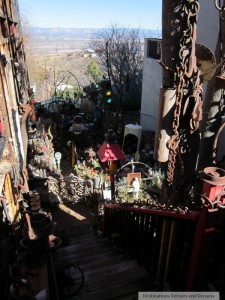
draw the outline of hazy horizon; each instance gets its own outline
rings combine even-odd
[[[146,29],[150,28],[155,29],[161,29],[162,4],[162,0],[153,1],[145,0],[132,1],[128,0],[115,0],[111,2],[106,2],[102,0],[87,0],[83,1],[71,0],[63,0],[65,1],[57,0],[18,0],[21,14],[27,18],[31,26],[35,27],[48,28],[105,28],[110,27],[110,24],[117,24],[121,27],[125,28],[129,27]]]

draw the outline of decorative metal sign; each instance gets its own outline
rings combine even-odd
[[[128,186],[131,186],[133,179],[138,178],[140,181],[141,177],[141,172],[137,172],[135,173],[128,173],[127,176],[127,182]]]

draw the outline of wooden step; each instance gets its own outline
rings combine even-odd
[[[149,277],[143,276],[144,277],[140,277],[132,279],[130,278],[125,281],[118,282],[118,280],[116,284],[113,284],[111,280],[110,281],[109,285],[107,286],[90,291],[85,291],[85,285],[82,289],[79,294],[75,297],[69,298],[72,300],[97,300],[102,299],[100,300],[118,299],[120,296],[120,299],[125,299],[125,296],[130,295],[128,296],[132,295],[132,300],[138,300],[138,291],[147,291],[151,290],[147,287],[150,286],[150,282],[149,284],[150,279]]]
[[[96,245],[91,248],[86,248],[80,249],[78,248],[66,249],[66,251],[61,251],[61,252],[54,255],[54,260],[57,261],[57,260],[61,262],[64,261],[68,260],[75,261],[79,262],[83,258],[95,255],[106,253],[110,251],[110,249],[106,247],[101,247],[97,245]]]
[[[81,265],[80,266],[85,276],[85,280],[92,280],[95,278],[100,279],[98,278],[103,278],[108,275],[117,273],[132,269],[137,269],[137,265],[136,261],[123,261],[120,256],[119,258],[109,261],[110,260],[106,261],[100,268],[98,264],[98,268],[90,266],[90,268],[86,265],[85,267]],[[143,271],[144,271],[146,275],[146,271],[142,270]],[[70,274],[73,275],[73,273]]]
[[[105,238],[104,239],[103,235],[96,233],[96,234],[92,232],[93,233],[87,234],[81,234],[83,235],[73,237],[69,236],[69,239],[71,244],[75,244],[82,241],[82,240],[90,238],[94,238],[104,240],[109,240]]]
[[[94,291],[95,290],[104,289],[104,288],[119,284],[126,283],[130,281],[138,278],[142,278],[147,275],[144,271],[135,267],[132,268],[131,266],[127,265],[127,267],[125,267],[119,271],[115,271],[115,272],[112,271],[108,273],[107,270],[104,270],[104,273],[100,274],[101,273],[95,274],[96,275],[91,278],[90,273],[88,278],[86,278],[86,271],[84,274],[84,286],[81,292],[81,293]]]
[[[86,253],[90,252],[95,249],[99,249],[99,252],[102,248],[102,251],[107,250],[110,248],[102,242],[96,242],[94,239],[93,241],[89,241],[79,244],[72,245],[65,247],[60,248],[55,251],[54,257],[58,257],[65,256],[69,255],[83,252]]]
[[[79,237],[83,235],[92,234],[93,230],[89,223],[85,224],[79,224],[81,225],[76,224],[75,226],[71,227],[70,228],[72,229],[67,229],[66,231],[69,237],[71,238],[75,237]]]
[[[82,235],[78,237],[69,238],[69,241],[70,245],[74,244],[78,244],[83,242],[85,240],[92,240],[96,238],[95,236],[88,234],[90,235]]]
[[[84,275],[84,284],[82,288],[76,296],[69,298],[76,300],[82,299],[89,300],[105,300],[114,299],[133,300],[138,299],[138,291],[160,291],[156,281],[149,277],[146,270],[142,267],[138,265],[137,261],[131,260],[121,252],[113,250],[113,246],[112,243],[102,237],[93,236],[92,234],[85,234],[78,237],[71,238],[70,245],[56,250],[53,255],[55,266],[59,269],[66,265],[77,263],[81,269]],[[75,283],[75,289],[79,282],[80,274],[78,269],[74,269],[72,268],[69,274]]]
[[[85,265],[91,266],[89,267],[91,268],[93,264],[95,268],[102,264],[108,262],[106,261],[111,260],[119,256],[118,255],[118,254],[113,253],[110,249],[108,251],[104,252],[98,252],[94,254],[93,252],[89,254],[91,255],[85,256],[81,253],[77,254],[79,255],[75,255],[59,258],[55,260],[55,265],[59,267],[72,263],[77,263],[81,266],[83,267],[83,263]]]
[[[113,255],[111,252],[110,254],[112,255],[107,254],[99,256],[98,260],[96,260],[93,256],[94,260],[93,258],[92,262],[86,263],[82,262],[79,264],[83,271],[86,272],[95,269],[99,269],[99,266],[113,266],[119,263],[120,262],[126,262],[126,260],[123,255]]]
[[[69,244],[65,247],[73,245],[79,245],[86,244],[90,242],[91,242],[110,244],[109,240],[105,238],[100,237],[92,235],[81,235],[83,236],[72,238],[73,239],[69,239]]]

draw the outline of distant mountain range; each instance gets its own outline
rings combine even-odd
[[[32,46],[34,54],[43,55],[55,54],[57,47],[57,52],[60,53],[78,51],[83,51],[88,48],[89,48],[90,40],[95,33],[102,29],[84,28],[49,28],[31,27],[32,37],[32,41],[34,45]],[[161,37],[161,32],[157,30],[148,30],[144,29],[140,30],[141,37],[145,38],[150,37]]]
[[[88,28],[48,28],[32,27],[32,33],[35,35],[43,35],[55,37],[72,37],[78,39],[90,39],[92,35],[96,32],[101,30],[102,29]],[[140,29],[140,32],[142,36],[147,37],[157,37],[161,35],[161,32],[157,30],[145,29]]]

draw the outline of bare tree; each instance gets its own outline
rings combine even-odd
[[[113,92],[113,96],[116,101],[118,109],[120,109],[122,105],[128,104],[129,105],[140,105],[141,101],[141,84],[143,64],[143,52],[140,33],[139,29],[120,28],[116,25],[112,25],[110,29],[103,29],[95,33],[95,34],[91,42],[91,47],[97,50],[99,54],[100,63],[104,73],[111,80],[114,87]]]
[[[37,57],[33,55],[34,50],[37,46],[33,38],[32,29],[32,25],[27,15],[29,15],[30,11],[28,10],[27,12],[23,12],[22,11],[20,21],[21,19],[21,24],[23,39],[24,44],[26,52],[26,59],[30,84],[35,86],[36,92],[35,90],[37,100],[44,99],[46,94],[46,83],[45,85],[46,79],[46,66],[42,65],[40,61]]]
[[[50,73],[49,83],[53,86],[53,90],[52,94],[53,98],[55,98],[57,94],[57,88],[62,84],[66,82],[68,82],[69,76],[65,71],[61,71],[61,70],[58,71],[57,72],[55,68],[54,69],[51,75]]]

